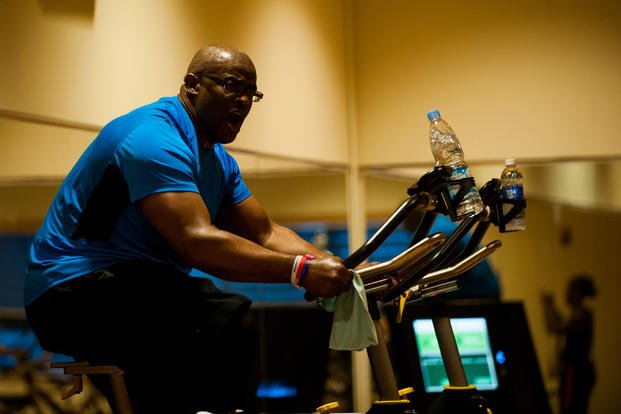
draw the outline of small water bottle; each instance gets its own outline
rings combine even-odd
[[[519,201],[524,199],[523,190],[523,177],[516,165],[515,159],[510,158],[505,160],[505,167],[501,174],[500,181],[501,181],[500,192],[503,199]],[[518,231],[526,229],[525,209],[522,209],[516,216],[505,225],[505,231]],[[507,214],[511,209],[513,204],[507,203],[503,203],[503,214]]]
[[[432,152],[436,161],[436,165],[450,166],[452,169],[451,179],[455,180],[465,178],[472,177],[464,158],[463,150],[457,137],[448,123],[442,119],[438,110],[432,110],[427,115],[430,122],[429,139]],[[458,218],[479,213],[484,209],[483,203],[476,187],[474,185],[465,195],[458,207],[456,213]],[[460,185],[449,185],[449,191],[451,198],[455,197]]]

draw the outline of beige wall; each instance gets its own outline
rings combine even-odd
[[[344,11],[343,3],[329,0],[245,0],[232,2],[191,0],[176,1],[160,0],[87,0],[80,2],[65,0],[7,0],[0,3],[0,69],[0,110],[11,110],[101,126],[113,117],[163,96],[176,94],[188,63],[195,51],[206,44],[229,44],[248,52],[258,69],[258,86],[265,94],[265,99],[254,108],[234,146],[257,151],[339,163],[347,162],[344,39],[343,31]],[[16,171],[28,175],[43,173],[49,176],[57,176],[59,164],[66,173],[92,136],[92,132],[73,133],[66,140],[51,131],[34,131],[28,126],[18,133],[4,121],[0,123],[0,136],[4,146],[27,147],[27,151],[13,148],[11,153],[0,153],[0,166],[6,157],[10,162],[0,173],[14,176]],[[61,150],[47,151],[52,136]]]
[[[16,180],[39,180],[60,179],[64,177],[86,147],[94,137],[95,133],[78,129],[67,128],[9,119],[0,117],[0,141],[1,145],[0,160],[0,183],[5,182],[10,183]]]
[[[460,136],[471,164],[513,156],[522,161],[565,158],[621,157],[614,121],[621,105],[621,4],[614,0],[541,2],[526,0],[514,4],[489,0],[431,2],[351,0],[280,0],[198,1],[136,0],[132,1],[4,0],[0,6],[0,80],[0,108],[98,125],[137,106],[176,92],[186,65],[196,48],[208,43],[229,43],[249,52],[259,71],[259,84],[267,98],[255,107],[234,146],[261,152],[346,164],[350,159],[347,138],[357,139],[361,165],[398,164],[428,165],[431,160],[426,138],[427,124],[425,113],[432,108],[440,108]],[[59,163],[65,171],[94,134],[88,133],[62,143],[65,151],[52,159],[40,137],[55,132],[17,135],[2,121],[0,131],[3,142],[25,140],[31,150],[27,157],[20,153],[10,159],[18,159],[22,170],[49,168],[48,175],[56,174]],[[347,116],[356,108],[356,124],[348,129]],[[355,91],[347,90],[349,72],[353,75]],[[348,97],[356,96],[355,107],[349,105]],[[346,58],[353,51],[351,63]]]
[[[440,109],[461,139],[468,159],[471,163],[515,157],[522,160],[558,158],[564,157],[621,156],[621,146],[617,124],[621,102],[621,3],[615,0],[582,1],[578,0],[550,1],[524,0],[511,2],[490,0],[455,1],[382,1],[362,0],[355,3],[356,90],[358,101],[358,124],[361,164],[417,163],[424,166],[433,161],[426,138],[428,129],[427,110]]]

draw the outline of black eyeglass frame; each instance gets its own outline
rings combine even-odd
[[[253,88],[245,88],[239,83],[234,81],[233,78],[227,78],[223,79],[210,75],[202,73],[199,73],[194,76],[208,78],[220,86],[228,93],[238,96],[243,92],[244,94],[252,99],[252,102],[259,102],[264,96],[264,94]]]

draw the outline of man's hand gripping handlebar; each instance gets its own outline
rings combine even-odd
[[[312,260],[309,264],[303,286],[306,290],[307,294],[311,294],[316,297],[331,297],[339,295],[350,287],[352,279],[352,273],[338,257],[328,257],[326,258],[319,258]]]

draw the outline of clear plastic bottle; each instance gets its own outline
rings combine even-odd
[[[436,165],[442,165],[449,166],[453,169],[451,179],[460,179],[472,176],[468,169],[468,165],[464,160],[464,154],[461,146],[459,140],[450,126],[441,116],[439,110],[432,110],[427,115],[430,122],[429,139],[432,152],[436,161]],[[474,185],[466,194],[457,209],[457,217],[462,217],[468,215],[477,214],[483,210],[484,206],[477,189]],[[459,185],[449,186],[450,197],[454,197],[459,189]]]
[[[511,158],[505,159],[505,167],[501,174],[500,180],[501,182],[500,190],[502,198],[510,200],[524,200],[523,189],[523,177],[516,165],[515,159]],[[520,213],[505,225],[505,231],[518,231],[526,229],[526,224],[525,209],[522,209]],[[511,209],[513,205],[505,202],[502,207],[503,209],[503,214],[507,214]]]

